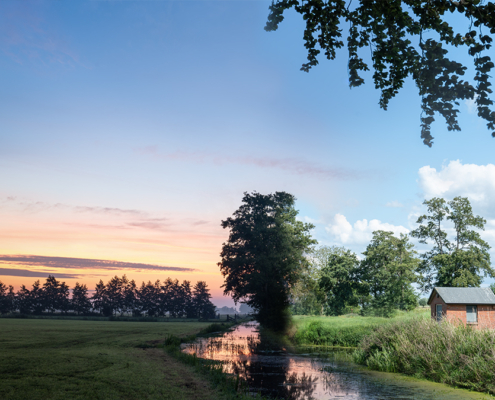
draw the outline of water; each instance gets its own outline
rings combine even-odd
[[[367,370],[353,363],[349,352],[327,350],[323,353],[310,352],[309,349],[301,349],[296,353],[272,346],[268,340],[259,334],[256,323],[248,323],[240,325],[219,337],[201,338],[193,343],[183,345],[183,351],[190,354],[194,353],[201,358],[222,361],[224,371],[231,374],[239,375],[247,384],[251,393],[258,393],[271,398],[294,400],[318,400],[341,399],[358,400],[415,399],[428,400],[433,399],[446,400],[491,398],[490,396],[449,387],[445,385],[404,377],[398,374],[380,373]]]

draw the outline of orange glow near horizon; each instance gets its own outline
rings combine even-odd
[[[184,268],[186,271],[162,270],[149,270],[145,268],[103,269],[88,267],[67,266],[67,268],[57,268],[50,265],[0,261],[0,281],[17,289],[23,284],[30,287],[38,278],[42,283],[49,274],[71,275],[56,279],[67,283],[71,288],[78,282],[87,285],[88,289],[93,289],[100,279],[106,282],[116,275],[120,276],[125,275],[138,283],[158,280],[163,281],[169,277],[180,281],[189,280],[194,284],[198,281],[206,281],[213,297],[221,298],[223,279],[217,265],[222,244],[227,238],[228,233],[219,226],[220,218],[213,222],[183,218],[158,218],[137,212],[131,213],[121,209],[114,212],[77,212],[67,207],[63,209],[46,209],[32,211],[23,209],[0,210],[1,227],[0,232],[0,255],[27,255],[116,261],[124,263],[148,264],[161,267]],[[26,270],[32,272],[42,272],[45,277],[13,276],[17,274],[2,273],[2,269]]]

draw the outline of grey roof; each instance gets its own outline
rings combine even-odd
[[[430,304],[434,293],[437,292],[446,304],[462,304],[485,305],[495,305],[495,295],[490,288],[457,287],[435,287],[432,292],[429,299],[428,304]]]

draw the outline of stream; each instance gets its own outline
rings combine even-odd
[[[349,351],[327,348],[322,352],[315,352],[315,348],[301,348],[296,352],[290,352],[280,348],[276,350],[259,333],[257,323],[249,322],[238,326],[234,329],[216,337],[198,338],[195,342],[182,345],[182,351],[204,359],[222,361],[224,372],[240,376],[246,383],[253,395],[259,393],[264,396],[275,399],[300,400],[358,399],[385,400],[419,399],[423,400],[438,399],[446,400],[461,399],[487,399],[492,397],[488,395],[449,387],[445,385],[407,377],[400,374],[384,373],[371,371],[352,362],[352,357]]]

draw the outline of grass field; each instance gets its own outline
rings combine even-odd
[[[115,399],[167,399],[172,400],[205,399],[222,399],[222,395],[190,367],[168,355],[162,348],[155,348],[149,345],[163,340],[169,335],[184,336],[197,333],[210,323],[186,322],[165,323],[52,320],[48,319],[31,320],[12,319],[0,319],[0,400],[94,399],[110,400]]]
[[[330,346],[357,347],[364,336],[370,334],[374,328],[385,324],[412,319],[421,318],[429,318],[430,314],[430,307],[420,308],[410,312],[398,312],[395,317],[391,318],[375,317],[365,317],[357,315],[346,315],[337,317],[319,316],[293,316],[294,327],[292,336],[292,340],[299,345],[317,345]]]

